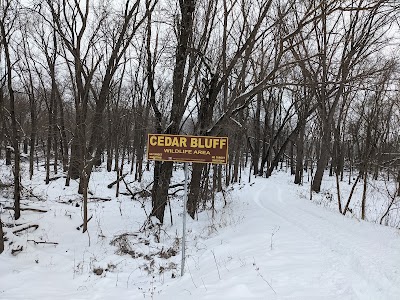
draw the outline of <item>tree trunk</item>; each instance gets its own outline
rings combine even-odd
[[[135,180],[139,180],[137,181],[141,183],[143,171],[143,163],[145,151],[146,137],[146,127],[147,127],[150,108],[150,104],[147,104],[144,111],[144,116],[141,117],[141,124],[140,122],[141,127],[139,131],[140,135],[138,140],[138,144],[136,150],[136,159],[135,176]]]
[[[180,0],[181,19],[179,23],[178,34],[178,41],[176,49],[175,60],[172,83],[173,88],[173,99],[171,108],[170,125],[166,133],[173,134],[178,134],[184,112],[185,110],[186,90],[184,90],[185,72],[185,68],[189,52],[188,51],[192,35],[193,27],[193,15],[195,8],[195,0]],[[152,192],[152,200],[153,206],[151,215],[157,217],[161,223],[163,223],[164,213],[167,202],[169,184],[172,176],[173,165],[172,162],[161,162],[158,170],[155,169],[154,175],[154,180]]]
[[[21,190],[20,181],[20,160],[19,139],[15,109],[15,96],[12,84],[13,75],[12,74],[12,68],[11,57],[9,51],[8,39],[6,33],[4,25],[4,18],[0,23],[1,36],[4,49],[7,73],[7,84],[9,95],[10,105],[11,129],[11,142],[14,149],[14,166],[13,170],[14,174],[14,216],[15,220],[20,219],[20,194]]]
[[[222,165],[218,165],[217,170],[217,192],[221,192],[222,190]]]
[[[31,126],[30,131],[29,160],[29,168],[30,180],[32,180],[34,167],[34,156],[36,137],[36,126],[37,128],[36,121],[36,115],[34,97],[32,94],[28,95],[29,99]]]
[[[68,150],[69,150],[66,132],[65,126],[64,111],[61,95],[60,94],[58,89],[57,87],[56,94],[56,106],[58,103],[60,115],[60,133],[61,139],[62,159],[63,171],[66,172],[68,171]]]
[[[53,102],[53,124],[52,133],[53,145],[54,159],[54,163],[53,168],[54,174],[57,174],[58,172],[58,152],[59,154],[58,147],[58,124],[57,120],[58,116],[57,103],[55,97],[56,99],[56,93]]]
[[[46,156],[46,174],[45,183],[49,185],[50,179],[50,163],[51,155],[52,141],[54,141],[53,136],[53,128],[54,130],[53,122],[54,118],[53,115],[54,111],[53,107],[55,95],[55,83],[53,78],[52,83],[50,99],[48,105],[48,130],[47,135]]]
[[[82,187],[83,201],[83,223],[82,232],[84,233],[87,231],[88,227],[88,183],[88,177],[84,169],[83,172],[83,176],[81,176]]]
[[[204,166],[204,164],[197,163],[193,163],[192,166],[192,175],[189,187],[189,191],[187,206],[187,211],[190,216],[194,219],[197,208],[200,195],[200,193],[201,187],[200,189],[201,176]]]
[[[108,120],[107,124],[108,124],[107,128],[108,132],[107,145],[107,152],[106,167],[108,172],[111,172],[112,168],[113,147],[112,142],[112,129],[111,114],[109,102],[108,101],[107,108],[107,120]]]
[[[338,208],[340,213],[342,213],[342,205],[341,200],[340,187],[339,174],[340,173],[336,172],[335,173],[336,184],[337,192]]]
[[[152,199],[153,207],[151,215],[156,217],[161,223],[163,223],[165,208],[167,203],[168,191],[171,177],[172,177],[173,166],[173,162],[155,162],[155,174],[152,192]],[[158,170],[156,175],[156,169]]]
[[[23,152],[24,154],[28,154],[28,141],[26,137],[25,137],[23,141]]]
[[[6,149],[6,165],[11,165],[11,156],[12,158],[11,154],[12,152],[9,146],[7,146]]]
[[[83,169],[84,151],[83,149],[85,145],[83,144],[84,140],[84,127],[82,123],[83,121],[79,116],[78,112],[77,118],[76,125],[73,138],[72,137],[71,150],[71,154],[70,159],[69,170],[70,178],[75,179],[79,178]]]
[[[324,172],[329,160],[330,155],[329,151],[330,147],[330,134],[331,136],[330,124],[325,124],[322,138],[320,147],[319,148],[320,152],[319,157],[317,164],[317,168],[314,177],[312,185],[312,191],[316,192],[320,192],[322,180]]]
[[[291,175],[295,175],[295,171],[294,156],[293,158],[294,152],[294,143],[292,140],[290,143],[289,154],[290,158],[289,156],[289,161],[290,165]]]
[[[295,178],[294,183],[297,184],[302,184],[303,174],[303,170],[304,164],[303,166],[304,156],[304,142],[305,128],[304,124],[303,124],[300,129],[296,145],[296,159]]]
[[[241,152],[241,143],[239,143],[238,139],[235,140],[237,140],[236,144],[237,143],[235,154],[234,153],[233,168],[232,181],[230,182],[234,183],[238,182],[239,169],[239,165]]]
[[[0,215],[0,255],[4,250],[4,237],[3,226],[2,222],[1,217]]]
[[[367,180],[368,174],[367,167],[366,165],[364,171],[363,186],[363,190],[361,206],[361,219],[364,220],[365,220],[365,214],[366,200],[367,184]]]
[[[254,123],[254,131],[255,135],[254,140],[254,151],[252,160],[253,164],[253,169],[254,175],[258,175],[259,171],[260,148],[261,131],[260,124],[261,106],[261,102],[263,95],[263,93],[259,93],[258,95],[257,93],[257,99],[255,116]]]

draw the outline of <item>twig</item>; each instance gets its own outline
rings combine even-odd
[[[221,278],[218,266],[216,259],[215,254],[213,250],[211,250],[211,251],[213,255],[216,266],[218,273],[220,281],[221,279]]]
[[[280,227],[281,226],[275,226],[272,231],[271,235],[270,248],[272,251],[273,247],[273,236],[279,231]]]
[[[254,257],[252,258],[254,259],[253,266],[255,267],[255,271],[256,271],[263,281],[265,281],[275,294],[277,294],[276,292],[271,285],[263,276],[260,272],[259,269],[260,268],[256,265]]]
[[[44,213],[48,212],[45,210],[34,208],[23,208],[23,207],[19,209],[22,211],[31,211],[43,213]],[[12,207],[4,207],[4,209],[10,210],[14,210],[14,208]]]
[[[195,288],[197,288],[197,285],[195,283],[190,270],[189,266],[187,265],[190,276],[193,284],[194,284]]]
[[[66,176],[55,176],[57,177],[53,177],[48,179],[49,181],[53,181],[61,178],[66,178]],[[45,179],[44,181],[46,181]]]
[[[107,188],[111,189],[114,185],[125,178],[128,174],[129,173],[127,173],[123,175],[116,180],[111,183],[107,185]]]
[[[184,191],[184,189],[178,189],[173,192],[171,193],[168,193],[168,196],[174,196],[177,192]]]
[[[171,189],[172,188],[179,187],[183,187],[184,185],[184,183],[177,183],[179,184],[170,185],[169,188]]]
[[[275,294],[277,294],[276,292],[271,285],[263,276],[259,271],[260,270],[256,270],[258,274],[261,278],[264,282],[265,281]]]
[[[23,250],[23,246],[20,246],[15,249],[12,249],[11,252],[11,254],[15,256],[20,252]]]
[[[29,196],[33,197],[40,201],[44,202],[46,200],[44,199],[39,196],[35,195],[32,191],[25,187],[21,184],[21,188],[25,190],[29,193]]]
[[[30,241],[35,243],[36,244],[48,244],[57,245],[60,243],[56,242],[52,242],[42,241],[37,241],[28,239],[27,241]]]
[[[79,230],[83,227],[84,223],[83,223],[77,227],[77,230]],[[93,214],[92,217],[91,215],[87,221],[87,223],[93,218]]]
[[[93,197],[89,197],[88,200],[102,201],[105,202],[113,200],[111,198],[107,198]]]
[[[123,181],[126,187],[127,191],[131,194],[133,200],[134,198],[135,200],[135,195],[141,192],[142,191],[135,193],[133,193],[130,189],[126,181],[123,178]],[[149,216],[145,208],[145,204],[139,200],[138,201],[140,202],[143,209],[146,215],[146,218],[149,219]]]
[[[207,292],[207,289],[204,282],[203,278],[201,277],[202,282],[205,289]]]
[[[31,225],[29,225],[22,228],[18,229],[14,231],[13,230],[13,234],[16,234],[23,231],[31,228],[35,228],[35,230],[38,229],[39,225],[35,224]]]
[[[146,191],[150,193],[148,190],[148,187],[154,182],[152,182],[143,189],[139,191],[135,192],[132,192],[132,191],[129,187],[128,183],[123,179],[124,185],[125,183],[126,188],[130,195],[131,195],[132,199],[135,199],[135,196],[145,191]]]

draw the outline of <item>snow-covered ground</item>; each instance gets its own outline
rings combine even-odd
[[[327,193],[316,194],[313,201],[308,200],[308,186],[296,187],[286,172],[278,172],[269,178],[253,178],[251,183],[235,184],[226,195],[227,204],[220,198],[215,216],[208,209],[198,214],[198,220],[188,219],[185,275],[180,278],[180,252],[182,197],[171,198],[172,225],[170,219],[170,208],[166,210],[165,225],[161,228],[156,225],[141,231],[150,210],[150,200],[133,200],[127,195],[115,196],[115,187],[109,190],[106,185],[115,179],[115,173],[94,172],[90,187],[91,198],[100,197],[104,199],[89,200],[89,216],[93,216],[89,224],[89,232],[84,234],[76,229],[82,224],[81,199],[76,193],[77,183],[73,181],[70,187],[65,187],[63,177],[44,186],[43,173],[36,175],[31,182],[24,180],[25,194],[31,192],[45,201],[32,197],[23,201],[23,207],[37,208],[48,212],[23,211],[20,221],[12,221],[10,210],[3,208],[2,219],[6,224],[6,251],[0,257],[0,299],[136,299],[386,299],[400,299],[400,233],[398,229],[358,220],[355,213],[345,217],[325,205],[316,205]],[[0,200],[2,207],[12,204],[9,192],[3,188]],[[146,172],[141,186],[131,184],[132,191],[144,188],[151,180],[151,172]],[[32,228],[16,235],[11,232],[29,224],[40,225],[37,229]],[[179,169],[174,176],[174,182],[182,182],[182,173]],[[23,250],[14,256],[11,251],[22,246]],[[322,187],[327,191],[332,187],[328,184]],[[128,174],[126,181],[131,183],[132,177]],[[122,183],[121,192],[127,191]],[[34,241],[59,244],[35,243]]]

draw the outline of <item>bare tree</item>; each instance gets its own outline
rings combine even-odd
[[[16,118],[15,103],[15,95],[13,87],[13,65],[10,46],[11,38],[13,33],[16,20],[17,11],[19,2],[15,1],[7,1],[2,2],[0,21],[1,44],[3,48],[7,74],[6,73],[7,82],[7,86],[10,105],[11,133],[10,137],[14,155],[14,164],[13,168],[14,176],[14,217],[16,220],[20,218],[20,204],[21,194],[20,171],[20,159],[19,138],[18,127]]]
[[[164,132],[171,134],[178,134],[185,109],[186,98],[188,93],[188,87],[190,75],[193,67],[193,64],[187,68],[187,62],[189,58],[189,48],[193,33],[193,24],[195,8],[195,0],[183,0],[179,2],[180,18],[177,27],[177,42],[172,82],[172,91],[173,97],[169,120],[170,122]],[[154,168],[154,181],[152,191],[152,211],[151,215],[155,216],[162,224],[164,219],[164,213],[167,202],[168,190],[173,169],[173,162],[157,162]],[[184,71],[188,69],[187,73]]]

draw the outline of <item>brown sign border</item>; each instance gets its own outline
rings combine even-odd
[[[148,133],[147,140],[146,159],[148,160],[166,162],[174,162],[193,163],[214,164],[218,164],[227,165],[229,161],[228,151],[229,145],[229,137],[207,136],[188,135],[184,135],[166,134]],[[225,152],[226,162],[224,163],[218,163],[208,162],[200,160],[193,160],[187,159],[189,160],[180,159],[176,160],[156,159],[150,159],[149,156],[149,150],[150,136],[155,136],[153,135],[164,136],[185,137],[193,137],[197,138],[201,137],[206,138],[216,138],[220,139],[224,138],[227,142],[226,147],[226,154]]]

